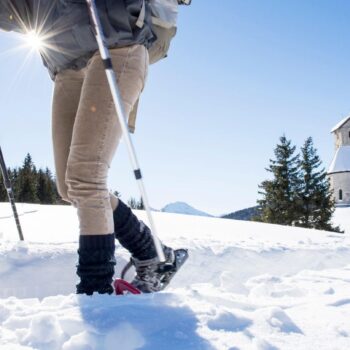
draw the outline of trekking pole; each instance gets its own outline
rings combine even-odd
[[[24,241],[24,239],[19,219],[16,207],[14,198],[14,194],[9,176],[7,170],[2,152],[1,147],[0,148],[0,166],[2,175],[4,182],[5,187],[7,191],[8,197],[11,204],[12,209],[17,227],[17,228],[19,235],[21,241]]]
[[[117,78],[113,68],[112,62],[103,31],[100,19],[97,10],[95,0],[86,0],[94,28],[94,32],[104,66],[113,99],[117,114],[122,130],[123,138],[126,143],[129,155],[133,168],[135,177],[138,184],[141,195],[151,228],[151,233],[158,257],[160,262],[164,262],[166,261],[161,243],[157,235],[156,230],[144,184],[139,164],[137,159],[136,154],[129,132],[126,121],[127,121],[127,117],[125,113],[121,96],[117,82]]]

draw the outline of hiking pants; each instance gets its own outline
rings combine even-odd
[[[116,113],[100,54],[96,52],[84,69],[77,71],[68,69],[57,74],[54,88],[52,114],[52,134],[58,191],[62,199],[71,203],[77,208],[81,235],[96,235],[110,234],[114,232],[113,211],[118,206],[118,199],[109,192],[107,185],[108,170],[121,137],[121,128]],[[148,51],[143,45],[134,45],[129,47],[114,49],[110,50],[114,69],[117,75],[119,88],[127,117],[143,89],[148,69]]]

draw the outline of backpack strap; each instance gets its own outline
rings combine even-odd
[[[134,133],[135,131],[136,120],[138,108],[140,97],[139,97],[137,101],[135,103],[131,112],[130,113],[128,121],[128,125],[129,131],[130,133]]]
[[[166,21],[164,21],[158,17],[152,16],[152,23],[160,27],[168,29],[172,28],[175,26],[171,23]]]
[[[142,1],[142,6],[138,19],[136,23],[136,26],[140,28],[143,28],[145,22],[146,14],[146,5],[145,0]]]

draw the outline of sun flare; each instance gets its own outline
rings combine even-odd
[[[44,42],[40,35],[35,31],[33,30],[27,33],[25,37],[26,44],[33,49],[37,51],[40,51],[44,46]]]

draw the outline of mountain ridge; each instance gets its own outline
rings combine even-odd
[[[159,211],[163,212],[180,214],[191,215],[199,216],[214,217],[214,216],[203,211],[197,209],[188,204],[188,203],[180,201],[176,201],[178,202],[173,202],[168,204]]]

